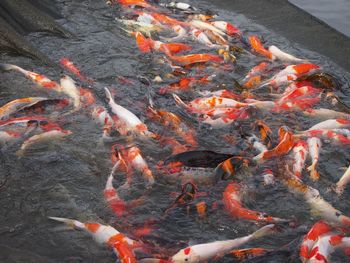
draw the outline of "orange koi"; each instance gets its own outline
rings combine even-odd
[[[80,80],[85,81],[89,83],[93,83],[93,80],[87,77],[82,75],[80,71],[74,64],[74,63],[67,58],[61,58],[60,63],[63,66],[78,77]]]
[[[248,40],[253,50],[257,53],[270,59],[273,59],[273,56],[271,52],[264,48],[263,43],[262,45],[261,41],[258,36],[254,35],[253,36],[249,36]]]
[[[181,56],[170,56],[170,59],[177,63],[178,63],[184,66],[193,64],[198,63],[214,62],[218,62],[219,63],[223,61],[223,59],[219,56],[207,53],[203,53],[205,54],[193,54]]]

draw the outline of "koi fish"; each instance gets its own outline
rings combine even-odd
[[[220,46],[213,44],[206,34],[202,31],[195,28],[190,31],[190,32],[193,38],[198,41],[198,42],[207,46],[211,48],[219,48]]]
[[[266,71],[269,65],[270,64],[264,61],[260,63],[252,68],[247,74],[244,78],[243,81],[245,81],[252,78],[257,76],[260,75]]]
[[[232,108],[221,108],[209,111],[208,114],[203,117],[199,119],[202,123],[205,123],[210,125],[214,128],[221,128],[226,127],[235,121],[241,119],[248,119],[250,115],[249,112],[252,107],[243,107],[238,109]],[[216,119],[212,117],[210,116],[212,115],[217,115],[211,112],[216,112],[218,111],[220,112],[219,117],[218,115]]]
[[[278,222],[288,222],[288,220],[270,216],[265,213],[255,211],[243,207],[240,195],[241,186],[237,182],[229,183],[224,191],[222,201],[224,205],[226,210],[231,216],[235,218],[261,222],[277,223]]]
[[[313,225],[309,231],[304,237],[302,243],[300,247],[300,253],[299,251],[300,260],[304,263],[306,263],[311,257],[311,251],[318,239],[325,234],[326,234],[332,231],[333,229],[330,225],[323,221],[318,221]]]
[[[320,68],[320,67],[314,64],[299,64],[295,65],[290,65],[288,66],[284,69],[268,80],[262,85],[259,87],[263,87],[269,85],[276,87],[289,83],[290,83],[295,80],[299,77],[309,73]]]
[[[186,142],[186,144],[196,147],[198,144],[196,138],[195,131],[187,125],[186,124],[179,116],[173,113],[163,110],[158,110],[152,107],[149,107],[149,115],[151,119],[157,121],[166,127],[171,129],[173,131],[179,136]]]
[[[182,249],[174,255],[173,255],[169,261],[173,263],[196,263],[205,262],[213,258],[218,255],[224,255],[230,252],[233,248],[241,246],[246,243],[264,236],[271,234],[275,232],[275,225],[271,224],[263,227],[251,234],[244,237],[234,239],[230,240],[221,241],[217,241],[209,243],[200,244],[192,246]]]
[[[262,143],[259,140],[255,135],[253,135],[248,138],[248,142],[252,145],[252,147],[261,153],[262,152],[264,152],[268,150],[266,146]]]
[[[216,62],[220,63],[221,62],[224,60],[220,57],[219,56],[207,53],[202,53],[204,54],[193,54],[181,56],[169,56],[171,60],[172,60],[177,63],[178,63],[183,66],[190,65],[196,63]]]
[[[324,121],[317,124],[308,129],[307,131],[318,130],[323,130],[338,129],[350,127],[350,120],[342,119],[330,119],[325,121]]]
[[[96,123],[102,127],[103,127],[103,136],[107,138],[108,138],[112,128],[114,125],[114,121],[108,112],[106,108],[102,106],[97,106],[99,107],[94,107],[92,112],[91,113],[93,119],[94,119]]]
[[[189,89],[197,82],[195,78],[193,77],[185,77],[183,78],[182,78],[177,82],[164,87],[161,87],[158,92],[159,94],[172,93],[185,91]]]
[[[237,173],[237,172],[243,168],[243,166],[247,166],[249,162],[248,160],[243,158],[243,157],[238,156],[234,156],[222,162],[215,168],[214,173],[216,179],[219,180],[227,180]]]
[[[347,129],[334,129],[330,130],[324,129],[326,130],[314,130],[303,132],[302,133],[297,135],[298,136],[317,137],[323,138],[321,137],[323,137],[333,142],[339,143],[343,145],[350,145],[350,131]]]
[[[133,147],[126,148],[120,147],[117,158],[124,163],[125,166],[128,173],[128,184],[130,187],[131,181],[131,176],[130,176],[132,172],[130,169],[132,168],[141,173],[144,177],[144,178],[147,182],[147,187],[151,187],[154,183],[155,182],[152,171],[149,168],[147,163],[144,159],[141,154],[141,150],[137,147],[135,146],[131,146]],[[115,145],[113,145],[112,148],[112,156],[114,153],[115,149]]]
[[[267,253],[272,251],[273,250],[257,247],[255,248],[250,248],[233,250],[229,252],[229,255],[236,261],[243,261],[251,259],[257,256],[259,256]]]
[[[286,127],[281,127],[279,130],[280,141],[278,145],[273,149],[263,152],[253,158],[253,160],[260,162],[261,161],[268,159],[286,154],[293,148],[294,144],[294,138],[292,132],[285,128]]]
[[[75,82],[72,78],[66,75],[67,76],[63,76],[60,80],[60,84],[62,92],[66,94],[73,100],[73,104],[75,109],[76,110],[80,109],[81,106],[80,93],[79,89],[76,87]]]
[[[214,32],[210,30],[206,30],[204,31],[206,35],[210,40],[211,42],[216,44],[226,49],[227,51],[229,43],[222,35],[221,35],[216,32]]]
[[[60,139],[71,134],[72,134],[72,132],[68,130],[64,130],[61,129],[57,130],[53,130],[47,131],[37,135],[35,135],[27,139],[21,146],[20,150],[17,151],[17,155],[20,156],[22,156],[28,148],[35,144],[39,142],[47,141],[50,142],[53,140]]]
[[[244,107],[249,105],[246,103],[242,103],[232,99],[218,97],[214,96],[205,98],[198,98],[194,100],[187,104],[186,104],[182,101],[180,97],[175,94],[173,94],[174,99],[177,104],[191,112],[195,112],[204,113],[200,111],[203,110],[207,110],[219,108],[239,108]]]
[[[185,38],[187,34],[186,28],[185,30],[182,26],[178,25],[175,25],[171,27],[173,31],[177,34],[175,37],[169,38],[159,37],[163,40],[168,41],[166,42],[171,42],[181,40]]]
[[[304,111],[303,112],[304,115],[308,117],[313,117],[327,119],[345,119],[350,120],[350,114],[345,113],[337,111],[332,110],[330,109],[320,108],[318,109],[308,109]]]
[[[348,248],[350,245],[350,237],[346,237],[335,233],[331,233],[324,236],[321,236],[315,244],[310,254],[310,259],[307,261],[310,263],[325,263],[329,262],[329,257],[336,249],[341,248]]]
[[[55,217],[49,217],[49,219],[64,223],[70,227],[83,230],[91,235],[97,243],[105,245],[108,247],[112,248],[117,255],[121,262],[126,263],[136,263],[137,261],[132,251],[134,249],[140,246],[140,243],[136,241],[129,238],[111,226],[107,225],[103,225],[98,223],[93,222],[89,222],[83,223],[79,221],[71,219]]]
[[[262,142],[269,147],[270,147],[272,143],[272,139],[271,138],[272,132],[270,128],[264,121],[260,120],[258,120],[252,125],[254,126],[258,129],[260,133],[261,139]]]
[[[276,59],[287,62],[301,62],[305,61],[305,59],[301,59],[289,54],[285,52],[284,52],[277,47],[273,45],[269,47],[268,50],[272,55],[272,59],[274,60]]]
[[[209,91],[198,91],[198,95],[199,94],[202,96],[216,97],[227,98],[235,100],[240,100],[242,99],[241,95],[237,94],[225,89],[221,89],[223,90]]]
[[[346,186],[350,181],[350,166],[349,166],[343,175],[336,184],[336,186],[335,190],[338,195],[342,194]]]
[[[321,93],[321,91],[320,90],[309,85],[304,86],[298,87],[297,88],[290,91],[283,95],[277,102],[278,104],[282,104],[285,102],[299,98],[305,96],[317,95]]]
[[[212,25],[217,28],[224,32],[228,35],[232,36],[240,33],[240,30],[231,24],[227,22],[223,21],[213,21],[215,22],[211,22],[211,26]]]
[[[248,37],[249,43],[253,50],[257,53],[270,59],[273,59],[273,54],[269,51],[265,49],[258,36],[254,35]]]
[[[296,177],[301,178],[302,173],[308,153],[308,146],[306,142],[304,141],[298,141],[293,148],[294,160],[293,167],[293,171]]]
[[[178,9],[184,11],[193,11],[197,10],[196,8],[187,3],[179,2],[172,2],[168,3],[164,3],[166,4],[161,3],[160,6],[165,6],[163,7]]]
[[[140,32],[150,37],[151,36],[153,32],[159,32],[164,30],[163,26],[159,23],[160,24],[153,24],[140,21],[131,20],[121,19],[116,18],[115,20],[126,26],[134,31]],[[127,30],[121,29],[123,30],[129,33],[129,31]],[[175,40],[174,38],[173,41]]]
[[[264,181],[264,185],[271,185],[275,184],[275,178],[272,171],[268,169],[265,169],[262,175]]]
[[[194,200],[196,195],[198,191],[197,187],[191,182],[188,182],[181,187],[181,193],[170,206],[166,209],[164,213],[167,214],[173,209],[179,206],[183,206],[187,205]]]
[[[314,181],[319,179],[319,174],[316,169],[318,162],[319,156],[319,152],[322,145],[322,144],[319,138],[315,137],[313,137],[307,140],[307,141],[309,149],[311,160],[312,158],[312,164],[306,169],[310,172],[310,176]]]
[[[9,64],[0,64],[0,69],[5,71],[14,70],[19,72],[23,74],[28,78],[32,80],[35,83],[46,89],[52,89],[61,92],[61,88],[59,84],[56,82],[49,79],[45,76],[34,72],[28,71],[18,66]]]
[[[93,83],[93,80],[87,77],[82,75],[80,71],[74,64],[74,63],[67,58],[61,58],[60,60],[60,64],[63,66],[78,77],[80,80],[85,81],[89,83]]]
[[[26,98],[16,99],[8,103],[1,107],[0,108],[0,120],[3,121],[9,118],[10,115],[24,109],[25,108],[32,106],[42,101],[48,100],[47,98],[41,97],[30,97]]]
[[[111,94],[108,88],[105,88],[106,96],[108,100],[109,105],[113,113],[118,117],[118,121],[120,125],[124,127],[118,128],[120,132],[122,128],[127,130],[128,131],[132,131],[144,136],[150,136],[152,133],[148,131],[147,126],[143,123],[141,121],[137,116],[130,111],[120,105],[115,103],[114,99]]]
[[[156,9],[156,8],[149,4],[147,1],[143,0],[117,0],[117,1],[120,5],[127,6],[137,6],[150,9]]]
[[[192,20],[191,22],[190,20],[190,25],[195,28],[197,28],[203,30],[210,30],[217,33],[222,36],[225,36],[226,34],[226,33],[219,29],[215,26],[207,22],[202,21],[198,20]]]
[[[175,19],[163,14],[153,12],[153,13],[150,14],[153,18],[162,24],[170,25],[171,26],[178,25],[186,27],[189,25],[185,22],[180,21],[176,19]]]
[[[3,144],[5,144],[9,142],[17,139],[21,137],[21,135],[19,133],[11,131],[0,131],[0,145]]]

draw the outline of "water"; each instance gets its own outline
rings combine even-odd
[[[321,0],[307,0],[309,1],[301,0],[290,0],[290,2],[294,4],[318,18],[337,30],[345,34],[350,38],[350,1],[346,0],[335,0],[331,1]]]
[[[110,224],[129,235],[133,226],[151,218],[156,218],[175,199],[169,194],[180,191],[180,181],[167,181],[163,175],[156,172],[155,164],[170,155],[169,149],[163,149],[157,145],[150,145],[137,141],[157,177],[157,185],[150,191],[123,193],[128,200],[145,193],[147,202],[134,211],[126,222],[115,217],[106,205],[102,193],[111,165],[109,159],[110,145],[100,143],[101,132],[89,115],[83,111],[64,118],[63,128],[72,130],[74,134],[64,140],[43,146],[20,159],[14,154],[20,144],[3,149],[0,158],[0,179],[3,183],[0,189],[0,262],[116,262],[113,253],[105,248],[97,245],[87,234],[77,231],[70,231],[58,224],[48,220],[47,216],[61,216]],[[109,85],[116,95],[116,101],[143,118],[151,131],[162,132],[161,127],[147,120],[145,112],[148,104],[147,87],[135,79],[138,74],[152,78],[170,70],[151,59],[162,55],[144,55],[139,53],[134,40],[125,34],[114,20],[119,12],[106,6],[104,1],[60,1],[58,3],[64,18],[57,21],[76,34],[79,38],[65,40],[42,33],[31,34],[27,37],[38,46],[56,62],[63,56],[71,58],[85,74],[97,81],[92,89],[101,104],[106,105],[103,88]],[[304,201],[290,193],[279,183],[273,187],[264,187],[259,176],[262,170],[253,168],[238,176],[238,180],[249,184],[248,194],[244,200],[247,207],[283,218],[295,217],[300,226],[296,229],[288,229],[282,233],[259,240],[255,245],[271,248],[276,248],[301,238],[305,231],[315,220]],[[176,250],[184,247],[184,243],[199,243],[243,236],[257,229],[256,223],[231,219],[223,210],[219,210],[209,214],[205,220],[186,215],[178,211],[156,227],[160,245]],[[292,54],[308,58],[339,78],[343,84],[344,91],[338,93],[349,103],[349,74],[323,55],[306,49],[252,21],[243,14],[221,9],[205,2],[196,2],[196,6],[218,12],[223,20],[231,21],[245,32],[263,35],[267,45],[274,44]],[[347,165],[350,157],[348,149],[325,144],[321,156],[319,168],[322,180],[313,184],[305,174],[306,182],[320,190],[325,199],[349,216],[349,190],[338,200],[328,189],[343,173],[339,168]],[[197,132],[200,148],[228,153],[244,149],[235,128],[212,130],[190,119]],[[13,72],[0,72],[0,105],[19,97],[42,95],[57,97],[55,93],[45,93],[20,74]],[[285,124],[294,129],[302,130],[319,121],[304,118],[299,114],[290,113],[281,115],[268,114],[264,117],[276,134],[280,125]],[[234,71],[222,72],[214,84],[225,83],[231,88],[232,78],[240,79],[260,58],[241,56]],[[35,64],[27,58],[2,56],[0,61],[15,64],[47,75],[57,81],[61,72]],[[226,182],[215,185],[199,185],[199,191],[210,193],[201,199],[209,202],[220,201]],[[171,97],[154,95],[155,104],[170,111],[180,113]],[[266,262],[298,262],[296,244],[292,250],[292,258],[275,253],[262,261]],[[238,145],[230,145],[221,137],[229,133],[237,137]],[[116,76],[130,76],[132,84],[121,84],[116,80]],[[341,253],[334,255],[335,262],[344,262],[346,258]],[[189,41],[195,47],[194,51],[205,51],[204,47]],[[276,168],[277,160],[266,163],[271,168]],[[161,85],[152,84],[152,91],[156,91]],[[215,68],[207,68],[206,73],[215,73]],[[229,258],[219,262],[232,262]],[[115,181],[116,187],[121,182]]]

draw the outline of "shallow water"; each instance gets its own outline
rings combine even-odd
[[[64,119],[62,126],[75,132],[64,140],[34,150],[20,159],[15,154],[19,144],[3,149],[0,154],[0,180],[4,182],[0,190],[0,262],[116,262],[113,253],[105,248],[99,246],[86,234],[76,231],[70,231],[58,224],[48,220],[46,216],[56,216],[103,222],[116,226],[119,230],[129,233],[128,228],[160,215],[173,200],[169,193],[179,191],[181,182],[177,181],[169,183],[162,174],[157,174],[154,164],[170,155],[169,149],[164,149],[155,144],[147,145],[143,142],[138,143],[157,177],[157,185],[149,191],[142,190],[123,194],[129,200],[143,193],[147,195],[147,202],[135,210],[127,221],[116,218],[106,205],[102,194],[111,166],[109,158],[110,145],[101,143],[101,131],[86,113],[82,111]],[[68,1],[58,0],[58,5],[62,10],[63,18],[57,21],[75,34],[79,38],[66,40],[41,33],[32,34],[27,37],[38,46],[56,62],[62,57],[68,57],[78,65],[84,73],[97,81],[91,88],[102,104],[106,105],[103,87],[110,86],[116,95],[116,102],[126,107],[146,121],[152,131],[159,132],[163,129],[147,120],[145,112],[148,104],[148,87],[138,81],[136,76],[141,75],[152,78],[170,71],[152,59],[161,55],[141,55],[133,39],[120,30],[114,18],[119,15],[118,9],[111,9],[102,1]],[[282,233],[255,241],[256,245],[271,248],[278,248],[300,238],[317,218],[310,215],[309,209],[303,200],[288,192],[282,184],[271,187],[264,187],[259,177],[262,168],[248,170],[238,176],[238,180],[245,182],[250,186],[244,202],[251,208],[283,218],[295,217],[299,225],[296,229],[287,229]],[[232,219],[221,209],[207,215],[206,221],[177,211],[156,227],[160,245],[176,250],[184,247],[184,243],[196,243],[233,238],[245,235],[257,229],[256,223]],[[230,21],[246,33],[263,35],[266,45],[273,44],[292,54],[309,59],[338,77],[345,89],[337,94],[350,103],[349,94],[350,75],[323,55],[308,50],[247,19],[244,15],[222,10],[205,2],[196,2],[196,6],[218,12],[222,20]],[[348,165],[350,154],[348,149],[325,144],[322,151],[319,167],[322,179],[316,183],[311,182],[305,173],[306,182],[320,191],[324,198],[349,216],[350,198],[349,188],[339,200],[328,189],[344,172],[338,168]],[[190,119],[197,131],[200,148],[228,153],[245,149],[235,128],[213,130]],[[21,97],[46,94],[17,72],[0,72],[0,104]],[[298,130],[305,129],[320,121],[316,119],[305,119],[299,114],[269,114],[264,117],[276,134],[279,127],[285,125]],[[230,87],[233,78],[240,79],[261,57],[240,56],[234,71],[220,74],[214,84],[225,83]],[[58,81],[60,72],[36,64],[28,58],[3,56],[0,61],[15,64],[47,75]],[[226,183],[222,182],[214,186],[199,185],[199,190],[210,194],[202,199],[210,202],[220,200]],[[161,86],[153,83],[151,89],[156,105],[171,111],[180,112],[170,96],[158,96],[153,93]],[[298,262],[296,245],[288,248],[292,253],[291,257],[276,253],[263,258],[261,262]],[[229,133],[236,136],[237,145],[229,145],[222,136]],[[116,80],[116,76],[128,76],[132,81],[131,85],[121,84]],[[334,255],[335,262],[345,262],[345,258],[340,253]],[[205,51],[204,47],[190,41],[196,51]],[[277,167],[277,159],[265,164],[272,169]],[[216,73],[216,69],[207,67],[206,73]],[[233,262],[225,258],[219,262]],[[56,97],[55,92],[46,95]],[[120,186],[117,180],[114,185]]]

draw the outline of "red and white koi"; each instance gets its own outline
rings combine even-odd
[[[297,142],[293,148],[294,159],[293,168],[294,175],[301,179],[302,171],[304,169],[305,163],[308,153],[308,144],[304,141],[300,140],[302,141]]]
[[[248,119],[250,115],[248,111],[249,107],[243,107],[238,109],[232,108],[221,108],[209,111],[205,116],[199,119],[203,123],[209,124],[210,125],[214,128],[221,128],[226,127],[235,121],[241,119]],[[217,118],[212,118],[215,117]]]
[[[66,94],[73,100],[73,104],[75,109],[76,110],[80,109],[81,105],[80,91],[79,90],[75,84],[75,81],[70,77],[66,75],[67,76],[63,76],[60,80],[61,91]]]
[[[320,139],[316,137],[312,137],[307,140],[310,156],[312,160],[312,164],[306,169],[310,172],[310,175],[311,179],[316,180],[320,179],[319,178],[319,174],[317,171],[317,166],[319,158],[319,154],[322,143]]]
[[[228,184],[224,191],[222,201],[224,205],[227,212],[234,218],[248,220],[262,222],[276,223],[279,222],[288,222],[289,220],[279,218],[270,216],[265,213],[259,212],[245,208],[242,204],[241,197],[241,187],[237,182],[233,182]]]
[[[272,60],[278,59],[279,60],[287,62],[301,62],[306,61],[305,59],[301,59],[289,54],[285,52],[284,52],[277,47],[273,45],[268,48],[272,55]]]
[[[324,130],[339,129],[346,128],[350,127],[350,120],[342,119],[331,119],[324,121],[317,124],[308,129],[307,131],[318,130]]]
[[[118,120],[118,125],[121,126],[118,130],[120,131],[123,129],[127,131],[131,131],[144,136],[150,136],[152,133],[148,131],[148,130],[147,126],[143,123],[141,121],[137,116],[130,111],[115,102],[113,97],[110,92],[108,88],[105,88],[106,96],[108,100],[109,105],[113,113],[117,116]]]
[[[26,98],[16,99],[12,101],[5,104],[4,106],[0,107],[0,120],[3,121],[9,118],[10,115],[19,111],[23,109],[34,105],[39,102],[43,101],[48,100],[48,98],[40,97],[30,97]]]
[[[320,237],[316,243],[315,244],[310,254],[310,259],[307,261],[310,263],[325,263],[329,262],[329,257],[336,249],[343,248],[349,248],[350,246],[350,237],[346,237],[342,235],[334,233],[331,233]]]
[[[267,69],[270,64],[268,62],[262,61],[264,62],[261,62],[257,65],[252,68],[247,74],[244,78],[243,81],[247,81],[246,80],[259,75],[263,74]]]
[[[248,242],[273,233],[275,232],[275,225],[271,224],[263,227],[251,234],[244,237],[234,239],[230,240],[220,241],[195,245],[182,249],[170,258],[169,261],[172,263],[197,263],[206,262],[216,256],[220,255],[224,255],[230,252],[234,248],[241,246]]]
[[[343,175],[336,184],[335,190],[338,195],[342,194],[343,193],[346,186],[350,181],[350,166],[349,166]]]
[[[19,156],[23,155],[28,148],[37,143],[46,141],[50,142],[54,140],[61,139],[71,134],[72,134],[72,132],[68,130],[57,129],[53,129],[31,137],[22,143],[20,150],[17,151],[17,155]]]
[[[304,237],[300,247],[300,253],[299,251],[300,260],[304,263],[305,263],[310,259],[311,255],[311,251],[315,244],[321,236],[325,235],[333,230],[333,227],[323,221],[318,221],[313,225],[309,231]]]
[[[227,22],[223,21],[213,21],[215,22],[211,22],[211,26],[212,25],[217,28],[226,33],[227,35],[232,36],[240,33],[240,30],[231,24]]]
[[[290,83],[295,80],[299,77],[314,71],[320,68],[320,67],[314,64],[298,64],[296,65],[290,65],[265,82],[264,84],[259,87],[262,87],[268,85],[270,85],[276,87],[286,84]]]
[[[108,246],[106,247],[112,248],[117,255],[121,262],[126,263],[136,263],[137,261],[132,251],[134,249],[140,246],[140,242],[131,239],[126,236],[111,226],[107,225],[103,225],[95,222],[89,222],[83,223],[79,221],[71,219],[55,217],[48,217],[51,219],[60,222],[64,223],[70,227],[78,229],[83,230],[91,235],[98,244],[102,244]]]
[[[321,91],[320,90],[309,85],[304,85],[306,86],[296,87],[296,88],[284,93],[281,98],[277,101],[278,104],[282,104],[285,102],[292,100],[299,99],[304,96],[308,96],[317,95],[321,93]]]
[[[346,129],[333,129],[329,130],[325,129],[326,130],[316,130],[306,131],[301,134],[301,136],[313,137],[317,137],[324,138],[331,141],[342,144],[343,145],[350,145],[350,130]]]
[[[83,75],[82,74],[80,70],[74,65],[74,63],[67,58],[61,58],[60,60],[60,64],[63,66],[78,77],[81,80],[92,84],[93,80]]]

